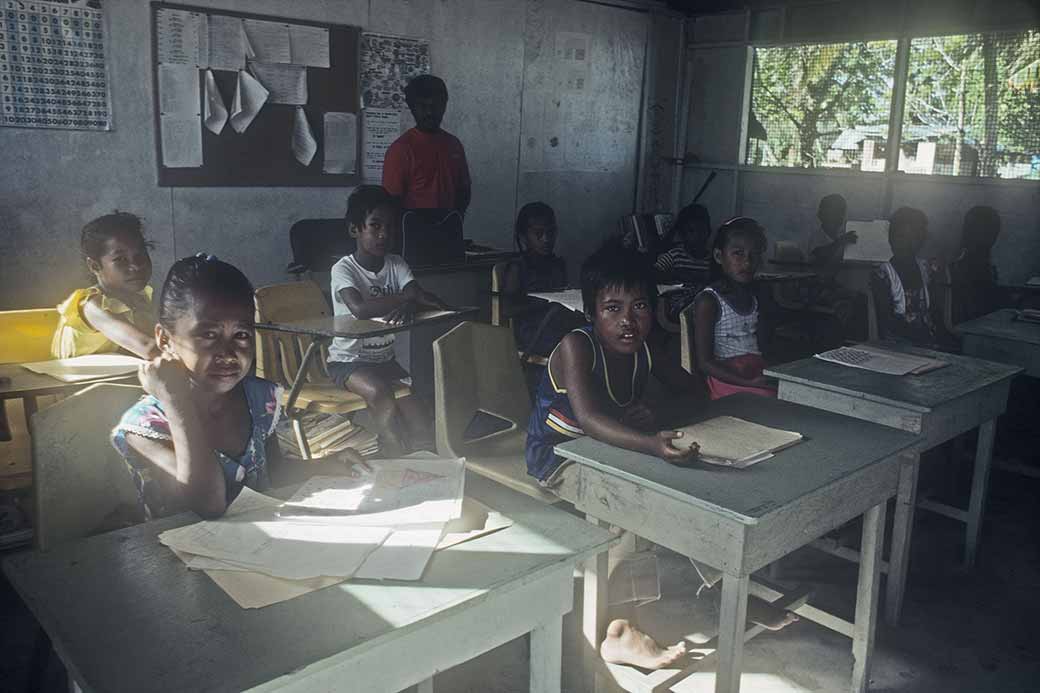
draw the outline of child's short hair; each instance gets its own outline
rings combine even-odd
[[[968,210],[964,218],[962,234],[961,247],[971,252],[988,254],[996,242],[1001,230],[1001,219],[998,212],[991,206],[975,206]]]
[[[378,208],[383,207],[398,210],[398,204],[397,199],[389,194],[381,185],[362,185],[354,189],[349,196],[345,218],[349,228],[355,226],[359,228],[363,227],[369,214]]]
[[[712,281],[721,277],[722,273],[721,265],[714,259],[714,250],[723,251],[732,238],[740,235],[754,239],[759,252],[764,252],[768,246],[768,242],[764,227],[751,217],[738,216],[730,219],[723,223],[716,232],[712,246],[711,261],[708,278]]]
[[[522,237],[526,231],[527,226],[533,219],[546,220],[555,232],[557,225],[556,218],[553,208],[544,202],[537,201],[526,204],[519,210],[515,224],[514,235],[514,241],[518,250],[522,252],[526,250],[521,241]]]
[[[674,222],[669,230],[666,240],[666,245],[674,244],[676,236],[680,230],[688,227],[695,223],[701,223],[710,230],[711,224],[710,215],[706,207],[696,203],[692,203],[681,209]]]
[[[423,74],[414,77],[408,81],[404,89],[406,103],[411,103],[415,98],[434,97],[440,96],[447,100],[448,92],[445,82],[440,78],[430,74]]]
[[[819,203],[817,212],[817,216],[821,218],[827,216],[832,212],[840,211],[843,216],[847,211],[847,203],[845,198],[839,194],[835,193],[824,196]]]
[[[200,253],[194,256],[180,259],[173,264],[161,289],[158,314],[159,323],[165,328],[172,331],[177,319],[192,310],[194,297],[199,294],[222,296],[252,308],[254,300],[254,290],[250,281],[238,268],[211,255]]]
[[[908,231],[913,233],[918,236],[920,241],[923,242],[927,234],[927,226],[928,222],[927,217],[924,212],[919,209],[908,207],[902,207],[893,212],[889,219],[889,237],[890,241],[894,234]]]
[[[595,314],[597,296],[602,289],[610,288],[635,289],[644,289],[652,307],[656,309],[657,289],[651,265],[645,256],[625,249],[619,237],[611,237],[585,260],[581,268],[580,281],[584,311],[588,317]]]
[[[126,212],[115,211],[92,220],[85,225],[81,232],[81,251],[84,257],[98,262],[105,249],[105,243],[112,238],[125,235],[140,241],[148,249],[152,245],[144,239],[142,228],[143,224],[141,218],[134,214]]]

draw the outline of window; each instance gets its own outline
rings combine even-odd
[[[755,49],[746,163],[755,165],[812,168],[826,167],[870,171],[884,170],[897,41],[877,41],[814,45],[787,46]]]
[[[899,170],[909,173],[975,176],[1040,180],[1040,30],[916,38],[912,40],[899,161]]]

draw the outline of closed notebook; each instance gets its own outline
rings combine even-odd
[[[722,416],[677,429],[685,434],[672,443],[678,447],[687,447],[696,442],[700,448],[698,459],[703,462],[723,466],[742,468],[747,467],[772,457],[775,452],[798,443],[803,439],[801,433],[772,428],[730,416]]]

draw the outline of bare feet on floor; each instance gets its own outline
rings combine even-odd
[[[611,622],[607,629],[606,637],[600,647],[600,653],[603,660],[609,663],[631,665],[650,670],[665,668],[674,663],[686,654],[686,643],[682,641],[664,649],[649,636],[635,628],[627,620],[618,619]]]
[[[772,631],[778,631],[794,622],[799,620],[798,616],[792,612],[776,607],[764,600],[752,596],[748,598],[747,611],[747,620]]]

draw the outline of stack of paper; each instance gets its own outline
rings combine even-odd
[[[706,463],[739,468],[747,467],[772,457],[775,452],[800,442],[802,438],[801,433],[772,428],[729,416],[722,416],[678,429],[685,435],[673,441],[673,445],[687,447],[695,443],[700,447],[698,459]]]
[[[362,427],[352,423],[345,415],[312,413],[303,416],[303,425],[311,451],[311,458],[319,459],[350,448],[362,455],[369,456],[379,451],[378,437]],[[287,418],[278,423],[276,431],[284,452],[293,457],[302,458],[291,423]]]
[[[842,347],[814,355],[816,358],[841,365],[892,375],[922,374],[949,365],[944,361],[887,350],[867,345],[857,345],[853,347]]]

